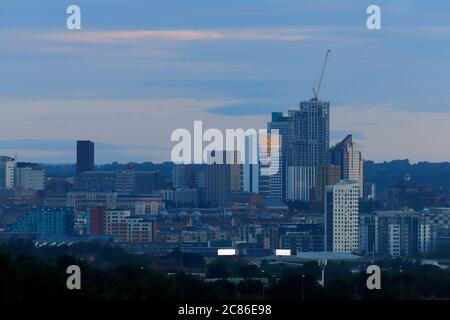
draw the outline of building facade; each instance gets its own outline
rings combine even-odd
[[[77,175],[86,171],[95,171],[94,160],[94,142],[87,140],[81,140],[77,142],[77,156],[76,169]]]
[[[341,252],[348,253],[359,253],[359,183],[343,180],[335,185],[327,186],[325,200],[325,251]]]
[[[28,190],[41,191],[45,189],[46,181],[46,174],[44,170],[36,164],[30,163],[22,163],[18,162],[15,173],[15,187]]]
[[[225,163],[226,161],[226,152],[222,151],[213,151],[212,156],[215,159],[207,166],[206,173],[206,203],[210,206],[225,207],[231,205],[231,170],[232,164]],[[221,157],[222,160],[217,160]]]
[[[163,200],[173,202],[177,206],[185,206],[198,207],[198,189],[193,189],[183,188],[185,189],[167,190],[162,190],[161,192]]]
[[[106,234],[113,236],[116,241],[120,242],[143,243],[154,241],[154,221],[145,220],[145,218],[141,216],[132,216],[130,210],[108,210],[106,217]]]
[[[105,206],[96,206],[89,208],[88,213],[87,223],[88,225],[88,233],[91,235],[102,235],[106,234],[106,221],[108,210],[109,209]]]
[[[349,180],[358,182],[360,189],[360,198],[363,198],[364,194],[364,162],[361,153],[358,149],[356,143],[354,143],[352,135],[348,135],[345,139],[332,148],[330,152],[331,154],[331,162],[332,164],[341,168],[341,179],[345,180]]]
[[[427,218],[421,214],[416,212],[402,211],[386,211],[376,213],[377,246],[376,250],[379,256],[400,257],[413,255],[419,253],[425,253],[430,251],[432,242],[430,225]]]
[[[301,102],[299,110],[289,110],[290,130],[289,140],[291,147],[289,153],[286,176],[287,182],[287,199],[291,200],[310,201],[310,191],[315,188],[316,182],[316,168],[329,165],[329,102],[320,101],[316,99]]]
[[[283,199],[286,199],[286,189],[287,187],[286,182],[287,178],[287,174],[286,170],[288,161],[290,154],[291,145],[290,141],[291,133],[291,125],[288,117],[281,112],[273,112],[271,122],[268,123],[267,128],[270,135],[276,130],[280,137],[279,160],[279,168],[280,170],[278,174],[277,181],[281,180],[282,196]]]
[[[59,236],[72,235],[74,230],[74,210],[67,208],[50,208],[37,208],[32,210],[21,218],[11,227],[9,231],[15,233],[36,233],[42,236]]]
[[[9,190],[14,188],[15,182],[15,178],[16,160],[13,158],[5,156],[0,156],[0,190]]]

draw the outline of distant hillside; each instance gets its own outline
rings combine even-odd
[[[368,182],[376,183],[378,192],[383,192],[390,185],[396,184],[403,180],[406,175],[409,175],[413,184],[429,186],[435,189],[441,189],[450,190],[450,162],[439,163],[420,162],[416,164],[412,164],[407,160],[395,160],[389,162],[377,163],[370,161],[365,161],[365,180]],[[144,163],[133,163],[134,169],[138,171],[160,171],[165,177],[170,179],[173,163],[167,162],[158,164],[149,162]],[[43,165],[49,176],[72,176],[76,173],[74,164],[62,165],[48,165]],[[114,163],[95,166],[97,171],[111,171],[126,170],[130,164],[122,164],[115,162]]]
[[[381,191],[386,189],[390,185],[396,184],[403,180],[406,175],[410,176],[410,181],[414,184],[428,186],[434,189],[441,189],[450,190],[450,162],[438,163],[420,162],[416,164],[412,164],[407,160],[395,160],[390,162],[376,163],[369,161],[365,161],[365,180],[368,182],[372,182],[377,184],[377,189]]]

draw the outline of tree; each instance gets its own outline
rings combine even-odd
[[[208,277],[211,278],[228,278],[230,275],[230,271],[228,267],[222,263],[218,262],[213,262],[208,265]]]

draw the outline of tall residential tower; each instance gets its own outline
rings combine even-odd
[[[77,174],[80,174],[87,171],[93,171],[95,170],[94,163],[94,144],[92,141],[86,140],[84,141],[77,141],[77,157],[76,170]]]
[[[357,149],[356,143],[353,142],[352,135],[348,135],[345,139],[332,148],[330,152],[331,154],[331,160],[332,164],[341,168],[341,179],[354,181],[358,183],[360,190],[359,198],[363,198],[364,192],[364,161],[362,158],[361,152]]]
[[[286,178],[287,176],[287,199],[291,200],[310,201],[310,193],[316,184],[316,174],[317,168],[329,165],[329,103],[315,99],[300,102],[300,109],[288,111],[291,124],[291,145],[290,156],[288,160]]]

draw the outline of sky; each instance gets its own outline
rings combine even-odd
[[[450,2],[446,0],[303,0],[70,0],[0,0],[0,155],[18,156],[19,161],[75,163],[75,139],[89,139],[96,142],[96,163],[169,160],[173,144],[169,139],[174,128],[185,128],[192,131],[194,120],[203,120],[203,128],[265,128],[272,112],[298,108],[299,101],[312,99],[312,88],[317,84],[326,49],[331,49],[331,53],[319,97],[331,104],[331,138],[333,143],[352,133],[366,160],[383,161],[408,158],[412,161],[450,161]],[[366,8],[373,3],[381,7],[382,30],[368,30]],[[68,30],[66,9],[71,3],[81,7],[81,30]]]

